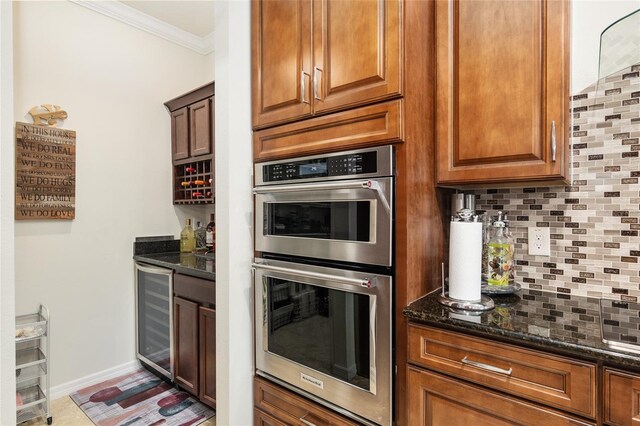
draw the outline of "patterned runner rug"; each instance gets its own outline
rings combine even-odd
[[[72,399],[97,426],[136,426],[141,425],[152,426],[185,426],[196,425],[215,415],[215,411],[199,402],[188,394],[177,390],[145,369],[141,368],[135,372],[122,376],[82,389],[70,395]]]

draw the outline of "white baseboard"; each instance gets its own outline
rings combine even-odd
[[[51,401],[62,397],[67,396],[76,391],[112,378],[132,372],[139,368],[140,364],[138,360],[134,360],[129,362],[77,379],[52,387],[50,391],[51,397]]]

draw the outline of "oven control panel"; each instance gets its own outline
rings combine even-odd
[[[309,179],[314,178],[348,176],[375,173],[377,170],[377,155],[376,151],[371,151],[339,155],[334,155],[323,157],[317,157],[301,160],[286,161],[264,165],[262,169],[264,182],[272,182]]]

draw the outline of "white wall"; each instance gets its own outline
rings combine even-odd
[[[640,8],[640,0],[609,0],[605,1],[585,0],[572,0],[572,36],[571,65],[572,69],[571,94],[576,94],[597,81],[598,77],[600,36],[603,30],[617,20]]]
[[[250,4],[248,0],[225,2],[215,2],[215,37],[216,113],[216,223],[217,227],[216,288],[217,311],[216,315],[217,351],[217,423],[221,425],[252,425],[253,349],[251,260],[253,256],[252,233],[252,162],[250,93],[251,89],[250,58]]]
[[[13,138],[13,97],[12,26],[12,2],[0,2],[0,138],[1,142],[0,147],[0,324],[1,328],[0,333],[0,424],[7,425],[15,423],[15,384],[14,291],[15,287],[14,260],[14,222],[13,217],[14,175],[14,146],[11,142]]]
[[[196,53],[72,3],[44,2],[14,2],[15,72],[15,120],[26,121],[26,113],[31,107],[45,103],[61,105],[70,114],[63,127],[76,130],[76,218],[72,221],[17,221],[15,225],[16,279],[16,314],[35,311],[40,303],[48,305],[52,315],[51,376],[53,386],[132,361],[134,357],[134,309],[132,245],[135,236],[179,234],[184,214],[193,215],[198,209],[181,210],[173,207],[171,195],[170,121],[163,102],[210,81],[212,76],[206,74],[205,57]]]
[[[205,74],[209,76],[211,76],[211,80],[215,80],[215,52],[214,52],[207,54],[205,57]]]

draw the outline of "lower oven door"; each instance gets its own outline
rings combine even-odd
[[[391,277],[380,275],[270,260],[256,259],[255,268],[256,338],[256,365],[257,369],[319,398],[375,423],[386,425],[391,423],[392,392],[391,367]]]
[[[255,188],[256,200],[255,231],[255,247],[257,251],[373,265],[392,266],[392,245],[393,177],[284,185],[269,185]]]

